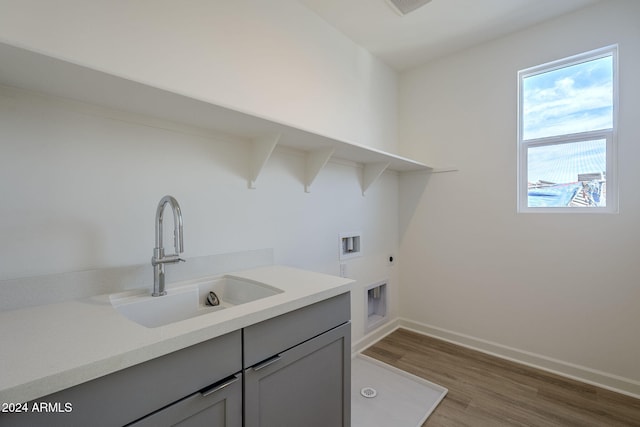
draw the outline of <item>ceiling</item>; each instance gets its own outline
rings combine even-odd
[[[599,1],[595,0],[435,0],[402,17],[390,7],[386,0],[298,0],[359,45],[368,50],[392,67],[400,71],[419,65],[438,57],[482,43]]]

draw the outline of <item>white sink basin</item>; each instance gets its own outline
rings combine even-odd
[[[139,291],[127,292],[110,295],[110,302],[117,311],[127,318],[146,327],[153,328],[194,317],[211,313],[281,293],[284,291],[262,283],[237,278],[230,276],[220,278],[186,282],[167,289],[167,295],[159,297],[152,297],[148,291]],[[207,296],[212,291],[216,294],[220,302],[218,306],[210,306],[206,304]]]

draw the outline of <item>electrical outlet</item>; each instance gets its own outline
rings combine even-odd
[[[346,278],[347,276],[347,264],[345,263],[340,263],[340,277]]]

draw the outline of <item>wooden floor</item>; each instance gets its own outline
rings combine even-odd
[[[365,351],[367,355],[445,387],[450,391],[422,427],[490,426],[640,426],[640,400],[481,353],[400,328]]]

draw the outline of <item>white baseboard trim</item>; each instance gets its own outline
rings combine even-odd
[[[390,320],[383,325],[373,331],[351,345],[352,358],[394,331],[399,328],[399,318],[395,318]]]
[[[546,371],[568,378],[630,396],[636,398],[640,398],[640,382],[549,357],[521,350],[478,338],[433,326],[417,322],[401,317],[394,322],[397,326],[394,330],[400,327],[474,350],[504,359]]]

